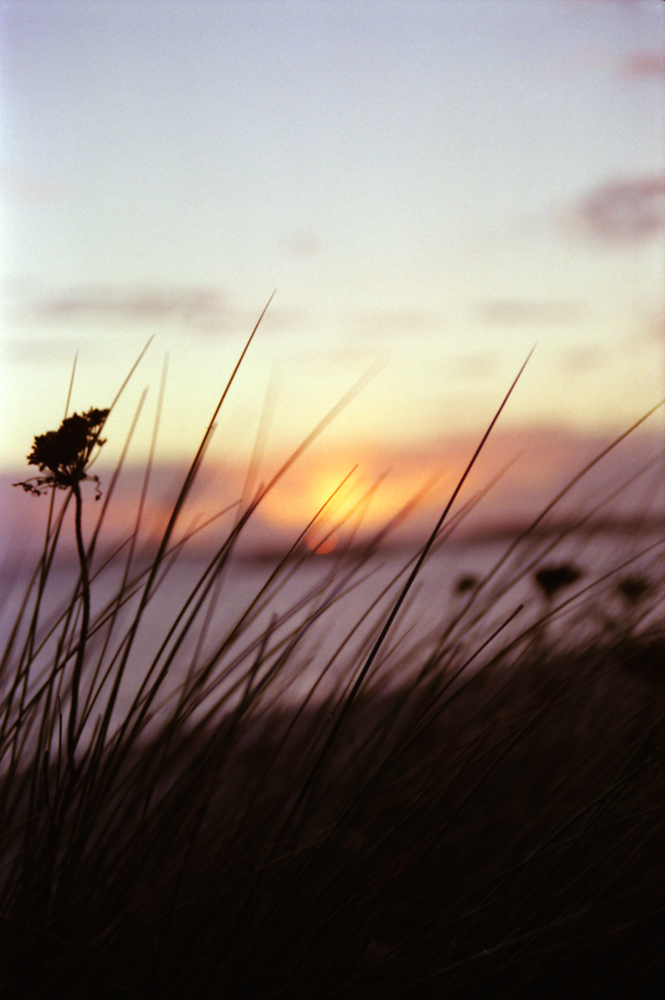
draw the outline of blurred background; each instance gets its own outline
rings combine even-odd
[[[424,518],[440,507],[532,346],[537,346],[473,481],[479,488],[515,460],[485,507],[487,521],[516,521],[532,512],[608,441],[642,416],[665,395],[665,5],[656,0],[189,0],[0,0],[2,260],[0,511],[10,541],[48,506],[8,485],[30,473],[24,461],[34,438],[62,421],[75,356],[78,360],[69,412],[109,406],[142,348],[155,337],[106,426],[108,442],[97,470],[104,479],[118,459],[145,386],[149,388],[113,508],[119,524],[134,502],[151,442],[165,358],[168,363],[149,511],[156,523],[166,516],[166,495],[197,446],[236,361],[271,293],[277,290],[223,409],[204,465],[193,513],[204,518],[266,480],[351,389],[351,399],[264,503],[259,523],[265,542],[301,527],[355,464],[348,488],[356,498],[384,476],[363,523],[377,526],[425,486]],[[615,454],[591,492],[638,468],[663,446],[663,410]]]

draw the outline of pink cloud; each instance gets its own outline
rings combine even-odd
[[[567,222],[580,232],[608,243],[627,243],[648,239],[665,232],[665,177],[655,177],[629,178],[606,183],[582,198],[567,215]]]
[[[632,53],[624,62],[622,68],[622,75],[630,78],[653,77],[661,77],[665,75],[665,51],[655,49],[653,50],[643,50]]]

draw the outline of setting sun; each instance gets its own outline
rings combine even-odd
[[[308,533],[308,545],[322,552],[319,543],[336,528],[334,545],[342,538],[360,530],[364,532],[379,530],[405,510],[410,511],[426,502],[437,476],[430,460],[403,464],[398,460],[394,469],[388,467],[387,456],[378,451],[372,456],[365,454],[355,456],[357,464],[353,463],[351,451],[348,456],[309,456],[291,470],[264,499],[261,506],[262,518],[276,528],[303,529],[313,518],[317,520]],[[333,541],[332,537],[325,542],[327,552],[332,550]]]
[[[339,540],[338,534],[334,529],[318,530],[315,528],[306,533],[305,539],[305,543],[312,553],[319,555],[326,555],[331,553],[337,548]]]

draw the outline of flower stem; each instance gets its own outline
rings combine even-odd
[[[69,763],[73,764],[73,757],[78,739],[77,733],[78,697],[90,616],[90,601],[89,578],[86,554],[84,549],[82,531],[82,500],[79,482],[75,482],[72,487],[75,500],[75,530],[78,556],[80,566],[83,610],[79,643],[72,680],[71,699],[68,728],[68,749]]]

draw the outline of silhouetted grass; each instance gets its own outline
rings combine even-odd
[[[464,477],[424,545],[391,581],[377,584],[377,607],[358,608],[357,624],[325,656],[307,641],[332,629],[338,601],[371,572],[385,533],[328,561],[329,571],[305,598],[286,600],[286,583],[303,569],[307,525],[242,614],[192,649],[188,641],[206,632],[208,601],[224,601],[224,582],[238,537],[261,499],[293,459],[237,515],[174,619],[167,621],[139,680],[130,678],[132,648],[148,610],[187,540],[174,542],[174,530],[205,452],[218,406],[147,568],[140,560],[141,499],[129,541],[110,558],[121,571],[115,594],[90,608],[102,562],[94,557],[106,506],[85,552],[80,529],[81,489],[94,443],[86,438],[61,512],[52,505],[43,552],[2,661],[0,883],[0,991],[7,997],[157,997],[292,998],[648,996],[663,975],[664,634],[654,611],[662,600],[663,541],[600,576],[557,555],[557,548],[577,527],[563,528],[561,537],[537,534],[542,514],[482,579],[465,571],[450,587],[438,624],[400,633],[399,626],[425,562],[457,525],[451,509]],[[56,619],[41,621],[69,496],[76,500],[80,584]],[[539,615],[521,624],[519,599],[498,615],[499,604],[525,583],[540,600]],[[290,689],[310,669],[309,689]]]

